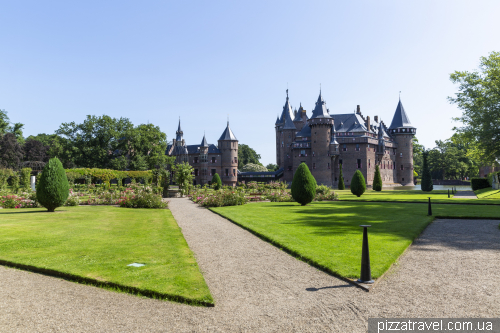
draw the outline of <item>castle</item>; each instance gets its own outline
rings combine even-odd
[[[293,111],[289,99],[287,91],[286,101],[281,114],[277,119],[275,124],[276,138],[276,157],[277,165],[283,169],[283,180],[291,183],[295,171],[302,162],[307,164],[317,183],[337,187],[340,168],[342,164],[343,176],[346,185],[350,185],[350,181],[356,170],[360,170],[369,186],[373,183],[375,166],[379,165],[383,184],[392,184],[396,183],[413,185],[413,151],[412,140],[416,133],[416,128],[412,126],[400,99],[391,124],[388,128],[376,115],[373,120],[368,116],[364,117],[361,112],[359,104],[355,113],[341,114],[330,114],[320,92],[310,119],[301,105],[298,111]]]
[[[186,145],[180,123],[180,118],[179,123],[176,133],[176,137],[171,144],[167,146],[166,155],[171,156],[175,156],[177,163],[185,162],[191,165],[194,170],[194,185],[198,184],[203,185],[211,182],[213,175],[218,173],[224,185],[235,186],[237,181],[238,169],[238,140],[230,129],[228,120],[227,126],[218,141],[218,147],[213,144],[209,144],[204,135],[200,145]]]

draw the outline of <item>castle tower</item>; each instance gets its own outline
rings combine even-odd
[[[306,109],[305,111],[300,103],[300,106],[298,112],[295,113],[295,118],[294,116],[293,122],[296,128],[296,130],[300,132],[302,128],[306,125],[307,120]]]
[[[340,153],[339,148],[339,144],[336,138],[336,133],[335,126],[332,126],[332,134],[330,144],[330,148],[329,153],[331,161],[330,165],[331,177],[332,181],[331,185],[335,187],[339,186],[338,185],[338,179],[340,171],[338,166],[338,162]]]
[[[290,104],[288,94],[288,88],[286,91],[287,95],[286,100],[279,122],[276,126],[277,148],[278,153],[277,156],[277,163],[280,168],[284,168],[283,180],[289,182],[293,181],[293,168],[292,143],[295,139],[295,135],[297,131],[293,121],[294,113]]]
[[[330,148],[331,136],[331,132],[334,122],[333,118],[330,116],[326,107],[326,102],[322,99],[321,90],[311,117],[308,121],[308,125],[311,129],[311,137],[312,169],[311,171],[318,184],[322,184],[332,186],[332,181]]]
[[[224,185],[235,186],[237,182],[238,160],[238,141],[231,130],[229,126],[229,120],[227,126],[218,141],[218,147],[221,153],[221,166],[222,172],[221,179]]]
[[[396,166],[396,179],[394,181],[403,184],[409,184],[413,185],[413,147],[412,140],[416,133],[416,129],[412,126],[408,117],[400,100],[399,101],[392,122],[389,128],[389,133],[393,136],[396,143],[397,143]]]
[[[180,119],[179,117],[179,119],[178,128],[176,132],[176,138],[174,141],[174,145],[177,146],[185,146],[185,142],[183,138],[183,132],[181,128]]]
[[[208,183],[211,179],[209,179],[208,166],[208,150],[209,146],[205,136],[205,133],[202,140],[202,141],[200,145],[200,153],[199,157],[200,163],[200,184],[203,185]]]
[[[188,162],[188,151],[183,138],[183,132],[181,128],[180,122],[180,118],[179,120],[178,129],[177,128],[176,135],[176,139],[173,140],[173,153],[176,157],[176,162],[179,163]]]

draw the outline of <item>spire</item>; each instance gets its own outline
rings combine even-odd
[[[229,126],[229,119],[227,122],[227,126],[223,133],[219,139],[219,141],[224,140],[228,140],[237,141],[237,139],[234,135]]]
[[[287,91],[287,95],[286,102],[283,108],[283,110],[281,116],[279,120],[280,124],[284,124],[283,130],[284,129],[296,129],[295,125],[293,123],[294,114],[291,106],[289,101],[288,92],[288,88]]]
[[[179,142],[183,140],[183,132],[181,128],[180,119],[180,118],[179,116],[179,121],[178,128],[176,132],[176,141],[178,141]]]
[[[323,99],[321,94],[321,90],[320,89],[320,93],[311,117],[311,119],[316,118],[331,118],[326,107],[326,103]]]
[[[413,127],[411,124],[410,120],[405,111],[400,98],[393,118],[393,119],[389,128],[390,129],[394,129],[402,127]]]
[[[206,139],[205,132],[200,146],[203,147],[208,147],[208,143]]]
[[[332,145],[338,145],[338,143],[336,139],[336,133],[335,126],[332,126],[332,137],[330,143]]]
[[[280,124],[279,114],[278,116],[277,114],[277,118],[275,124],[276,125]]]

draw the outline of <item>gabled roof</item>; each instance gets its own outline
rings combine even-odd
[[[174,147],[172,154],[172,155],[187,154],[199,154],[200,152],[199,147],[200,149],[200,145],[186,145],[188,146]],[[209,144],[208,149],[208,153],[211,154],[220,154],[220,150],[213,144]],[[170,151],[172,147],[172,145],[168,145],[167,148],[166,152]]]
[[[200,146],[203,147],[208,147],[208,143],[206,139],[205,134],[204,135]]]
[[[410,120],[404,109],[403,104],[402,106],[401,100],[399,100],[393,119],[389,128],[389,129],[393,129],[403,127],[413,127],[411,124]]]
[[[350,132],[355,130],[359,132],[367,131],[364,121],[360,115],[352,113],[347,114],[335,114],[330,116],[334,119],[334,127],[337,132]]]
[[[226,128],[219,139],[220,140],[230,140],[237,141],[237,139],[234,135],[229,126],[229,121],[227,122],[227,126]]]
[[[322,99],[321,90],[320,93],[314,109],[312,114],[311,119],[318,118],[331,118],[326,107],[326,102]]]

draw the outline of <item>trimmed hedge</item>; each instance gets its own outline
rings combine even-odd
[[[366,190],[366,182],[360,170],[356,170],[351,181],[351,192],[358,197],[360,197]]]
[[[50,212],[54,212],[55,208],[62,206],[66,201],[69,195],[69,185],[65,171],[62,164],[58,158],[52,158],[45,166],[40,177],[39,185],[38,185],[36,193],[38,202]]]
[[[376,165],[375,170],[374,178],[372,188],[375,191],[381,191],[382,189],[382,184],[383,184],[379,167],[380,166]]]
[[[343,176],[342,164],[339,165],[340,167],[339,179],[338,188],[340,190],[344,190],[345,188],[345,186]]]
[[[489,179],[476,177],[477,178],[471,178],[471,186],[473,191],[479,190],[480,189],[487,188],[491,187],[488,181],[488,180]]]
[[[316,195],[316,191],[317,183],[306,164],[302,162],[297,169],[293,178],[291,189],[291,194],[294,200],[299,203],[303,206],[313,201]]]

